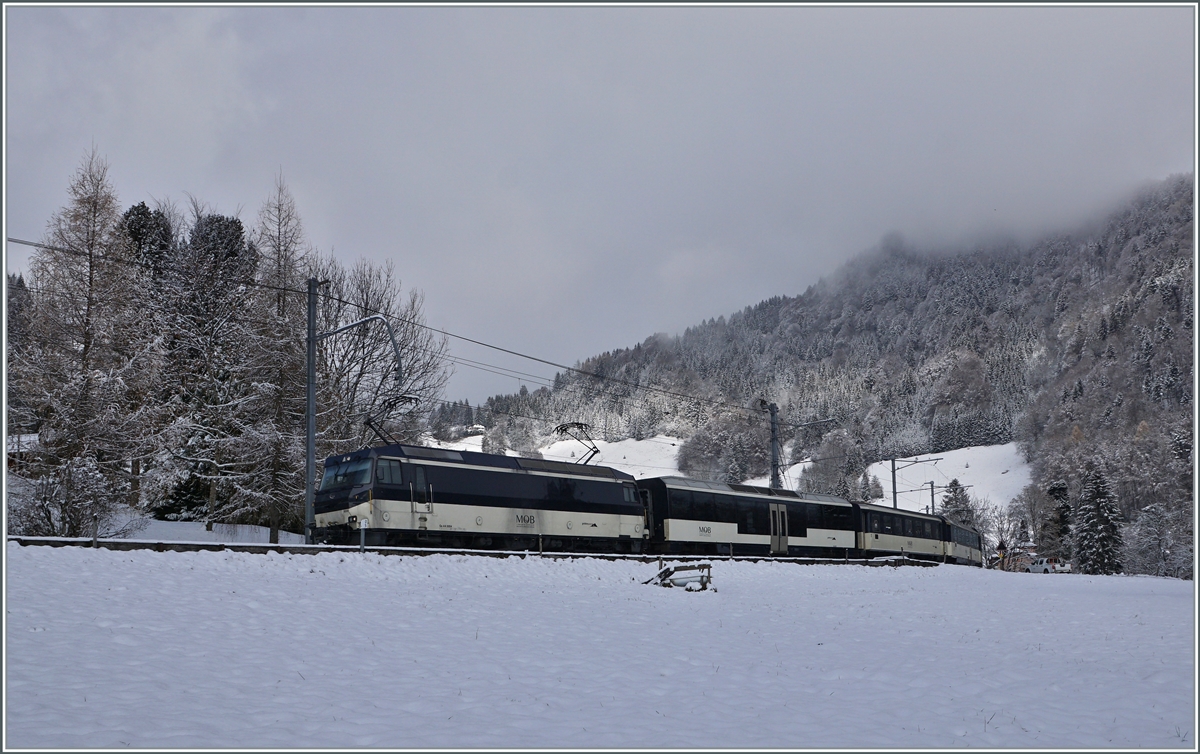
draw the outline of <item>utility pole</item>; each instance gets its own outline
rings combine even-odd
[[[315,491],[315,392],[316,330],[317,293],[318,280],[314,277],[307,280],[307,329],[306,352],[306,457],[305,480],[305,543],[312,544],[315,519],[314,509]]]
[[[935,463],[943,458],[920,459],[914,459],[898,467],[896,463],[898,459],[891,459],[891,470],[893,498],[893,507],[898,509],[896,474],[898,468],[901,469],[921,463],[931,462]]]
[[[771,465],[770,488],[775,489],[782,489],[781,470],[781,458],[782,452],[779,437],[778,406],[773,402],[768,403],[763,397],[757,400],[757,407],[768,411],[770,415],[771,429],[770,441],[771,457]],[[790,426],[797,429],[833,421],[833,419],[824,419]]]
[[[767,405],[770,414],[771,428],[771,467],[770,486],[773,490],[782,488],[780,477],[780,452],[778,432],[778,406],[773,402]]]
[[[934,490],[934,481],[930,481],[929,484],[930,489],[931,501],[930,507],[928,512],[932,515],[936,509],[935,495]]]

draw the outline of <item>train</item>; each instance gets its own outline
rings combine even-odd
[[[818,494],[673,476],[638,479],[614,468],[532,458],[396,444],[371,447],[327,458],[314,502],[314,542],[322,543],[554,552],[803,557],[844,559],[902,555],[917,559],[977,566],[984,564],[980,532],[946,518]]]

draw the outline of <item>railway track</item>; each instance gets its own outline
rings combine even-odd
[[[373,546],[282,544],[194,542],[169,542],[150,540],[8,536],[7,540],[24,546],[74,547],[100,548],[121,551],[148,550],[159,552],[240,552],[260,554],[270,553],[304,555],[335,552],[344,553],[368,552],[382,555],[399,556],[458,555],[501,558],[510,557],[533,557],[553,559],[591,558],[652,563],[663,561],[681,562],[718,561],[767,561],[814,565],[819,564],[851,564],[876,567],[922,566],[931,568],[939,563],[897,556],[866,559],[798,558],[771,556],[721,556],[593,553],[485,550],[446,548],[425,548]]]

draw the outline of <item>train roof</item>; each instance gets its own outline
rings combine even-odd
[[[713,482],[677,476],[667,476],[654,478],[669,487],[708,490],[727,493],[748,494],[798,499],[803,501],[837,503],[849,505],[848,501],[840,497],[811,493],[801,493],[790,490],[770,488],[752,485]]]
[[[349,453],[327,458],[326,464],[379,456],[406,458],[414,460],[430,460],[501,469],[546,472],[577,476],[626,481],[634,481],[634,476],[609,467],[594,466],[540,459],[506,456],[470,451],[450,450],[400,444],[368,447]]]
[[[929,514],[922,512],[903,509],[898,509],[888,506],[863,503],[859,505],[863,510],[894,514],[901,513],[917,517],[942,521],[952,526],[973,532],[979,534],[979,530],[975,527],[959,523],[953,520],[939,514]]]
[[[869,511],[892,514],[901,514],[930,519],[942,520],[942,516],[929,514],[922,512],[895,508],[891,506],[866,503],[860,503],[860,507],[865,511]]]

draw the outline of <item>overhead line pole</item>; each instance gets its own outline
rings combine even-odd
[[[778,405],[773,402],[767,402],[765,398],[759,398],[757,404],[757,408],[766,410],[770,413],[771,430],[770,439],[771,467],[769,487],[773,489],[781,489],[782,485],[780,473],[781,459],[781,449],[778,431],[779,424],[778,417]],[[834,421],[833,419],[824,419],[797,425],[788,425],[797,428]]]
[[[770,487],[773,489],[780,489],[782,485],[780,479],[780,452],[778,432],[778,406],[773,402],[768,405],[771,424],[771,468]]]
[[[897,467],[895,458],[891,459],[891,470],[893,498],[893,508],[898,508],[896,476],[897,468],[901,469],[921,463],[932,462],[936,462],[944,459],[940,458],[922,459],[916,459]]]

